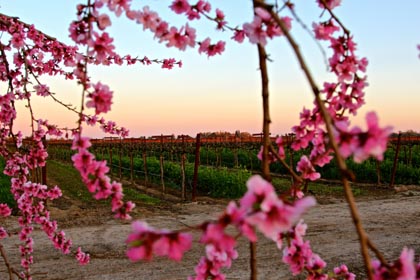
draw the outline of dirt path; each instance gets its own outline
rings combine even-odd
[[[186,254],[182,262],[178,263],[159,258],[152,262],[131,263],[125,256],[125,248],[124,241],[130,230],[130,224],[111,219],[107,208],[82,209],[76,203],[66,209],[53,208],[52,216],[56,218],[68,236],[72,238],[75,246],[80,246],[91,254],[91,265],[80,267],[72,257],[62,255],[56,251],[43,232],[34,230],[35,247],[33,273],[35,279],[145,279],[149,280],[160,279],[185,279],[194,273],[194,268],[204,249],[196,240],[192,250]],[[420,254],[420,191],[411,191],[393,195],[389,198],[365,198],[358,203],[365,227],[372,239],[382,251],[386,252],[385,256],[392,259],[397,258],[404,246],[409,246]],[[348,264],[351,270],[359,275],[363,274],[362,264],[357,237],[346,204],[337,199],[326,204],[317,206],[304,217],[309,226],[307,236],[311,243],[315,252],[319,252],[331,267],[344,263]],[[144,219],[153,226],[172,229],[182,228],[186,225],[193,225],[215,216],[223,210],[223,204],[217,201],[207,200],[196,203],[167,205],[163,207],[137,209],[135,215],[137,219]],[[294,279],[281,262],[281,253],[272,242],[260,237],[258,245],[258,269],[259,279]],[[248,258],[248,243],[241,239],[238,247],[239,257],[227,273],[227,279],[249,279]],[[17,248],[19,242],[16,235],[2,242],[8,252],[11,262],[17,267],[19,262]],[[0,279],[8,279],[5,273],[4,263],[0,259]],[[10,219],[0,223],[11,224]]]

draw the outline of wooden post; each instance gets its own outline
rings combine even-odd
[[[394,184],[396,171],[398,162],[398,158],[399,154],[401,139],[401,133],[399,133],[398,136],[397,145],[395,153],[393,166],[390,183],[390,188],[392,188]]]
[[[165,189],[164,176],[164,172],[163,159],[164,159],[162,154],[160,157],[160,169],[161,181],[162,189],[162,193],[165,194]]]
[[[184,152],[181,157],[181,172],[182,180],[181,189],[182,195],[181,193],[182,199],[182,200],[186,201],[186,188],[185,184],[186,180],[185,173],[185,162],[186,156]]]
[[[376,161],[376,165],[377,181],[377,185],[380,185],[381,183],[381,174],[380,165],[380,161],[378,160],[374,160]]]
[[[185,148],[185,136],[183,135],[181,135],[182,142],[182,146],[181,163],[181,174],[182,178],[181,189],[181,196],[182,200],[186,201],[186,188],[185,184],[186,180],[185,175],[185,163],[186,159]]]
[[[119,179],[121,182],[122,178],[122,149],[121,144],[120,142],[119,149]]]
[[[249,155],[250,163],[250,169],[252,172],[253,168],[253,156],[256,156],[250,151],[248,151]]]
[[[234,156],[235,168],[237,168],[239,167],[238,152],[238,148],[237,137],[236,134],[234,139],[235,143]]]
[[[130,159],[130,175],[131,183],[134,184],[134,168],[133,155],[133,151],[131,147],[130,150],[130,155],[129,153]]]
[[[110,156],[109,160],[110,174],[112,177],[113,163],[112,153],[112,149],[109,145],[108,150],[109,148],[109,158]]]
[[[201,135],[202,134],[198,133],[196,139],[195,159],[194,169],[193,182],[192,197],[192,201],[196,201],[197,186],[198,180],[198,170],[200,163],[200,143]]]
[[[206,164],[208,167],[209,163],[209,145],[207,145],[206,148]]]
[[[411,166],[412,166],[412,148],[413,146],[410,142],[409,147],[409,160],[408,165]]]
[[[143,164],[145,176],[145,182],[147,185],[148,180],[148,176],[147,163],[147,159],[146,152],[144,152],[143,155]]]
[[[43,167],[41,167],[41,184],[46,185],[47,185],[47,161]],[[45,150],[47,149],[47,145],[46,136],[44,136],[42,140],[43,145]]]

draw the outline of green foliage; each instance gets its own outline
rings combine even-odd
[[[200,193],[215,197],[236,198],[241,196],[246,190],[246,182],[251,175],[251,172],[244,169],[238,169],[232,170],[225,167],[218,168],[210,166],[200,165],[198,172],[197,190]],[[163,168],[165,187],[181,190],[182,182],[182,172],[180,162],[174,162],[164,159],[163,162]],[[152,157],[147,157],[146,163],[147,171],[147,182],[158,185],[161,183],[161,175],[160,158]],[[133,159],[134,179],[146,181],[144,169],[145,168],[143,158],[137,157]],[[185,167],[186,189],[192,191],[194,168],[194,163],[186,162]],[[130,161],[129,157],[123,156],[121,162],[124,177],[130,176]],[[114,176],[118,170],[119,162],[113,161],[114,165],[113,168]],[[109,161],[109,156],[104,156],[104,159]]]
[[[223,168],[200,167],[198,171],[198,185],[199,191],[204,192],[213,197],[236,198],[241,196],[245,193],[246,189],[246,182],[251,175],[250,171],[244,170],[238,170],[232,171],[225,167]],[[189,170],[189,173],[194,171],[192,166],[186,169]]]
[[[0,176],[0,203],[5,203],[10,207],[14,209],[17,207],[16,201],[15,201],[11,192],[10,189],[11,184],[10,179],[7,175],[3,174],[3,170],[5,166],[5,162],[3,158],[0,157],[0,171],[1,169]]]
[[[164,158],[163,172],[165,187],[173,188],[179,190],[182,183],[181,166],[181,156],[184,152],[186,156],[186,185],[187,191],[192,191],[193,169],[195,158],[195,143],[186,143],[182,146],[170,143],[157,143],[134,145],[122,145],[117,143],[98,146],[91,148],[98,158],[110,161],[110,151],[112,151],[113,163],[112,171],[114,176],[119,176],[119,164],[121,152],[122,173],[126,178],[131,176],[129,154],[133,154],[134,174],[134,179],[145,182],[146,178],[144,170],[143,155],[147,155],[147,184],[161,185],[160,155]],[[261,163],[256,156],[260,148],[260,143],[230,143],[219,142],[215,143],[204,143],[200,150],[200,163],[198,181],[198,192],[219,197],[239,197],[245,190],[245,183],[253,171],[257,173],[261,171]],[[378,167],[380,172],[380,183],[389,184],[391,178],[393,163],[395,155],[395,146],[391,143],[384,156],[384,160],[379,163],[374,159],[369,159],[360,164],[355,163],[351,158],[346,160],[349,169],[353,171],[356,177],[356,183],[378,183]],[[401,145],[395,179],[395,184],[420,184],[420,145]],[[317,166],[316,170],[321,173],[321,178],[329,180],[339,180],[341,176],[334,159],[331,163],[321,168]],[[287,147],[285,148],[286,156],[285,161],[294,168],[302,155],[309,151],[302,151],[296,152]],[[287,170],[278,162],[274,162],[271,166],[271,172],[282,175],[288,175]],[[64,150],[64,146],[55,150],[60,159],[71,157],[72,151],[56,151]]]
[[[92,203],[96,201],[92,198],[92,194],[88,191],[86,187],[83,183],[81,179],[80,175],[76,169],[71,165],[57,161],[49,160],[47,163],[48,180],[49,179],[60,187],[64,196],[67,196],[81,201],[85,203]]]
[[[91,193],[87,189],[85,185],[84,185],[78,172],[72,165],[66,163],[50,160],[48,164],[49,179],[53,179],[54,183],[58,184],[62,191],[64,195],[83,202],[91,204],[93,203],[102,204],[109,204],[105,201],[98,201],[93,198]],[[151,197],[136,190],[128,186],[124,186],[124,199],[132,201],[136,203],[142,203],[154,205],[160,203],[159,199]]]

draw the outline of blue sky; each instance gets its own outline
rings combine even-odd
[[[130,128],[132,137],[159,134],[193,134],[206,131],[242,131],[257,132],[261,130],[261,110],[260,85],[256,47],[248,43],[240,44],[228,41],[224,55],[208,59],[193,49],[182,52],[160,45],[150,32],[143,32],[142,27],[124,19],[112,17],[113,25],[109,31],[114,38],[117,51],[152,58],[174,58],[183,60],[184,65],[181,69],[163,70],[158,66],[147,66],[91,68],[92,78],[108,84],[115,93],[113,111],[106,117]],[[420,1],[412,0],[399,3],[392,1],[376,1],[344,0],[341,7],[334,10],[351,31],[358,45],[358,55],[369,58],[366,105],[353,122],[362,125],[365,112],[374,110],[379,113],[381,124],[393,126],[395,131],[411,129],[420,131],[420,82],[420,60],[416,45],[420,43]],[[270,65],[272,128],[274,134],[288,133],[291,126],[297,123],[301,107],[312,104],[312,95],[287,42],[281,38],[270,42],[268,50],[273,61]],[[75,6],[80,1],[59,1],[45,0],[41,1],[19,0],[10,1],[0,0],[0,13],[21,17],[23,21],[34,24],[41,30],[69,44],[68,25],[75,17]],[[328,74],[318,47],[299,25],[294,21],[292,31],[299,43],[319,86],[332,77]],[[230,24],[235,26],[252,20],[251,1],[227,0],[211,1],[213,7],[222,8]],[[56,105],[40,100],[34,106],[40,117],[50,115],[52,119],[67,125],[74,124],[74,117]],[[165,19],[178,26],[185,23],[184,17],[175,15],[167,8],[172,1],[155,0],[151,1],[133,1],[139,8],[146,4],[158,11]],[[47,79],[59,96],[66,101],[77,104],[80,91],[74,83],[51,79]],[[308,26],[318,19],[320,12],[314,1],[296,1],[296,11]],[[217,39],[229,39],[232,34],[216,32],[212,23],[204,21],[189,23],[197,28],[198,40],[204,39],[209,35]],[[26,114],[16,122],[24,129],[28,126]],[[91,136],[103,136],[97,130],[90,130]]]

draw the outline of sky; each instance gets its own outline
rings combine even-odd
[[[197,39],[202,40],[209,36],[216,40],[227,40],[226,50],[222,56],[208,58],[204,55],[199,55],[197,49],[188,49],[182,52],[158,43],[150,32],[144,32],[141,26],[125,19],[112,17],[112,26],[108,31],[115,39],[116,52],[154,58],[173,58],[183,61],[183,67],[168,71],[157,65],[147,66],[136,65],[132,66],[89,67],[92,79],[109,85],[114,94],[112,111],[104,116],[129,129],[131,137],[174,134],[185,134],[194,135],[199,132],[218,131],[245,131],[258,134],[262,129],[262,105],[256,46],[245,42],[241,45],[228,39],[233,35],[228,32],[218,32],[212,23],[205,20],[189,22],[190,26],[197,27]],[[398,4],[394,1],[379,1],[343,0],[341,6],[334,10],[353,35],[358,45],[357,56],[369,58],[367,73],[369,86],[366,91],[366,104],[351,122],[363,127],[365,112],[374,111],[378,113],[381,125],[391,125],[395,131],[420,130],[420,61],[417,46],[420,42],[420,0],[408,0]],[[314,98],[290,47],[283,37],[269,42],[267,49],[271,59],[269,65],[271,117],[273,134],[289,133],[291,127],[299,123],[299,113],[304,106],[310,107]],[[0,0],[0,13],[15,16],[66,43],[71,43],[68,34],[69,23],[76,18],[75,8],[78,1],[34,0]],[[327,72],[323,56],[316,44],[294,20],[292,34],[298,42],[319,86],[335,78]],[[239,26],[252,20],[251,0],[217,0],[211,1],[213,9],[217,7],[224,11],[230,26]],[[61,126],[74,127],[76,117],[53,102],[40,98],[34,101],[35,114],[40,118],[47,118]],[[45,77],[44,81],[64,102],[79,105],[81,90],[74,82]],[[170,23],[181,27],[186,21],[183,16],[175,15],[167,8],[172,1],[159,0],[139,1],[134,0],[133,5],[139,8],[148,5]],[[296,0],[296,11],[307,26],[318,20],[321,12],[314,1],[302,1]],[[29,116],[21,104],[16,126],[26,132],[29,127]],[[93,137],[104,137],[103,133],[96,129],[90,129],[85,132]],[[6,90],[4,85],[0,85],[1,94]],[[323,48],[329,54],[328,46],[324,43]]]

